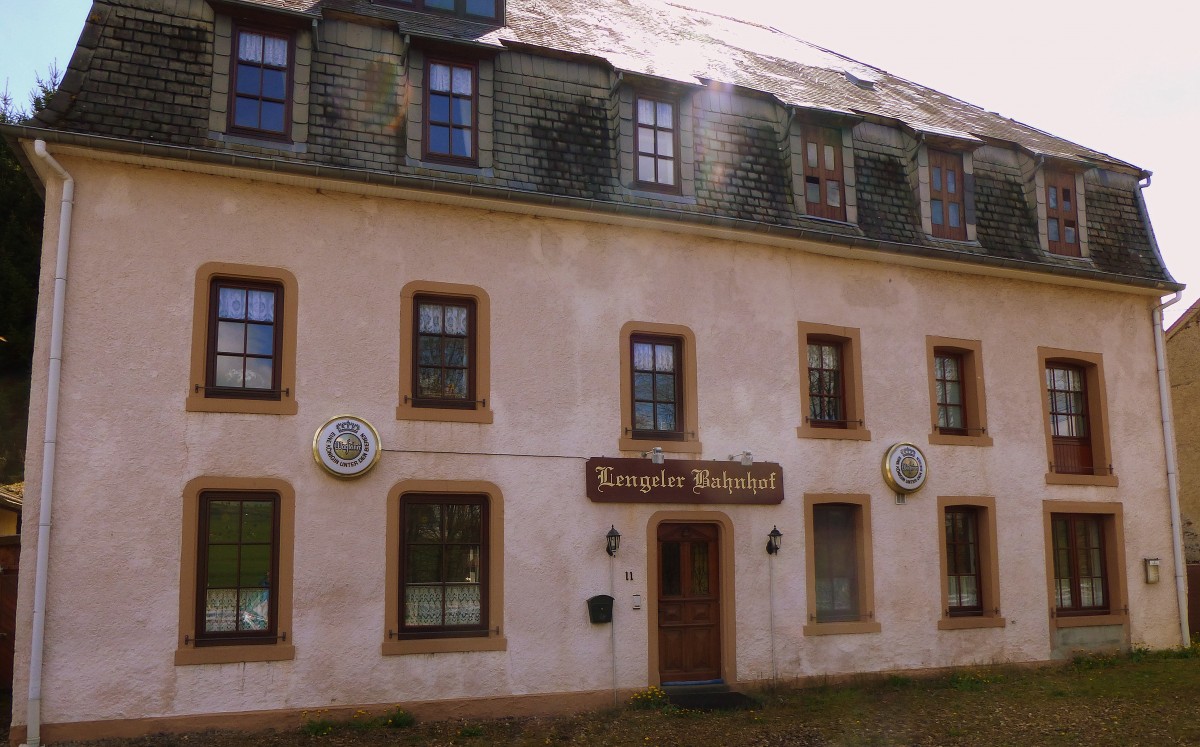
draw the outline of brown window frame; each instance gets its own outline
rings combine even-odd
[[[489,631],[489,525],[489,503],[487,494],[412,493],[401,496],[399,515],[399,578],[397,619],[398,623],[397,638],[427,638],[486,637]],[[444,589],[452,583],[446,578],[447,571],[445,548],[452,544],[445,537],[438,543],[410,543],[407,538],[408,509],[414,505],[467,506],[479,506],[480,512],[478,555],[478,578],[475,583],[479,589],[479,623],[464,625],[445,625],[446,600],[443,592],[443,625],[411,625],[405,622],[407,594],[408,549],[414,544],[437,544],[442,547],[441,580],[435,583]],[[446,518],[444,512],[442,518],[442,531],[444,536]],[[477,543],[457,543],[474,545]]]
[[[1091,430],[1091,420],[1089,416],[1086,367],[1068,362],[1048,361],[1046,365],[1046,384],[1049,413],[1054,451],[1053,471],[1063,474],[1095,474]]]
[[[685,399],[685,383],[682,368],[685,364],[683,356],[683,341],[680,337],[639,333],[630,335],[630,364],[631,410],[629,414],[632,425],[631,438],[638,440],[661,440],[682,441],[686,439],[688,427]],[[674,409],[675,428],[671,429],[639,429],[637,414],[638,404],[651,406],[655,425],[659,423],[658,408],[667,403]],[[674,378],[673,395],[670,399],[658,399],[658,384],[657,349],[668,346],[672,349],[672,368],[669,374]],[[639,344],[652,346],[655,361],[653,370],[638,369],[635,351]],[[652,395],[650,400],[639,399],[637,382],[640,374],[651,376]]]
[[[807,340],[809,401],[808,422],[812,427],[829,428],[844,428],[848,422],[846,404],[845,346],[841,339],[809,336]],[[835,367],[826,368],[824,364],[826,350],[831,351],[836,357]],[[823,385],[828,380],[832,380],[835,390],[832,394],[823,393]],[[827,410],[831,408],[836,416],[832,418],[820,416],[830,414]],[[814,368],[814,348],[816,349],[818,365]]]
[[[258,138],[290,142],[292,129],[293,93],[295,77],[295,34],[270,27],[242,22],[234,22],[229,63],[229,92],[227,126],[229,133],[243,134]],[[285,66],[268,65],[265,61],[260,63],[243,63],[240,59],[240,40],[243,33],[257,34],[264,37],[272,37],[286,41],[288,59]],[[259,96],[239,93],[238,84],[243,64],[263,69],[282,70],[284,74],[284,99],[262,95],[261,86]],[[261,124],[261,107],[263,102],[280,104],[283,108],[283,128],[279,130],[237,124],[237,107],[239,97],[259,101],[259,120]]]
[[[197,542],[195,628],[194,644],[197,648],[225,645],[255,645],[274,644],[279,640],[278,625],[279,592],[273,580],[279,579],[279,549],[281,501],[278,493],[271,491],[228,491],[210,490],[199,494],[199,514]],[[271,529],[271,554],[268,573],[268,626],[262,631],[207,631],[207,598],[209,573],[210,549],[217,544],[228,545],[232,543],[212,543],[210,537],[211,505],[217,502],[269,502],[272,510]],[[239,549],[239,577],[242,549],[246,544],[239,539],[235,544]],[[254,587],[244,587],[240,583],[235,589],[240,596],[241,590]]]
[[[1000,609],[1000,576],[997,558],[996,515],[996,498],[988,496],[937,496],[937,527],[940,562],[941,596],[941,617],[937,627],[941,630],[953,630],[996,627],[1006,627],[1006,620]],[[971,606],[954,605],[950,589],[950,578],[955,568],[950,539],[947,533],[946,519],[953,512],[971,511],[975,524],[974,542],[977,573],[977,605]]]
[[[846,183],[843,161],[842,131],[836,128],[815,126],[805,126],[802,130],[802,143],[803,151],[800,155],[803,165],[806,215],[844,222],[847,222],[846,197]],[[830,204],[830,184],[838,184],[838,205]],[[812,201],[810,191],[812,187],[816,188],[818,201]],[[833,164],[829,163],[831,152]]]
[[[980,554],[979,509],[972,506],[949,506],[943,512],[945,529],[946,559],[946,578],[948,585],[947,615],[951,617],[983,614],[983,577]],[[971,604],[963,603],[962,579],[969,579],[973,582],[975,602]],[[955,592],[956,585],[960,590]],[[967,567],[962,567],[964,561]]]
[[[699,418],[697,376],[697,352],[695,336],[689,327],[682,325],[652,322],[628,321],[621,328],[619,338],[620,382],[619,380],[621,430],[617,446],[620,451],[641,454],[656,446],[661,447],[665,453],[700,454],[704,448],[699,439]],[[678,422],[682,439],[653,435],[649,432],[640,432],[639,438],[634,436],[634,398],[633,337],[647,337],[678,341],[679,345],[676,362]]]
[[[1102,355],[1088,352],[1039,347],[1039,389],[1041,396],[1048,465],[1046,482],[1052,484],[1095,485],[1115,487],[1119,484],[1114,468],[1109,428],[1109,416]],[[1065,369],[1079,371],[1082,384],[1082,414],[1086,419],[1087,437],[1068,434],[1059,435],[1058,423],[1054,416],[1072,417],[1078,413],[1055,410],[1052,404],[1052,392],[1047,379],[1050,369]],[[1090,466],[1071,464],[1066,458],[1070,449],[1086,449],[1090,459]]]
[[[934,381],[936,394],[935,399],[937,414],[935,427],[942,435],[967,435],[968,431],[964,376],[964,356],[958,352],[939,348],[935,353],[935,362]],[[957,420],[962,425],[948,425],[955,411],[958,416]],[[945,364],[953,362],[954,374],[947,373],[949,367]],[[950,393],[956,387],[958,401],[954,401]]]
[[[875,617],[871,521],[871,497],[865,494],[830,494],[804,494],[806,575],[807,579],[806,593],[808,610],[807,621],[803,629],[804,635],[821,635],[867,633],[879,633],[882,627]],[[852,524],[853,544],[849,551],[854,567],[854,607],[843,614],[826,615],[818,612],[818,566],[823,565],[819,555],[823,551],[817,517],[827,508],[835,506],[849,511]]]
[[[680,103],[677,97],[635,91],[633,106],[633,121],[634,179],[638,189],[678,194],[682,191],[680,127]],[[645,125],[640,120],[640,105],[643,100],[654,103],[655,119],[653,124]],[[653,159],[655,166],[655,180],[650,181],[642,179],[641,160],[642,156],[648,156]],[[661,103],[668,105],[672,108],[672,119],[670,127],[662,127],[658,115],[658,107]],[[670,155],[665,155],[659,152],[659,132],[669,132],[672,139]],[[673,182],[669,184],[661,182],[659,178],[661,163],[664,159],[670,161],[671,177]],[[653,132],[653,151],[642,151],[641,134],[643,129]]]
[[[1122,503],[1118,501],[1083,501],[1043,500],[1043,508],[1046,588],[1052,635],[1059,629],[1075,627],[1100,626],[1123,626],[1127,637],[1129,622],[1129,604]],[[1103,578],[1105,599],[1103,605],[1084,608],[1080,605],[1063,608],[1060,612],[1058,574],[1055,567],[1056,561],[1054,529],[1054,518],[1070,515],[1091,517],[1099,521],[1102,550],[1100,561]]]
[[[930,444],[948,445],[991,446],[993,442],[987,431],[987,413],[981,341],[926,335],[927,358],[929,370],[929,392],[931,427],[929,439]],[[959,360],[959,377],[963,414],[963,428],[941,427],[938,385],[938,357],[953,356]]]
[[[1055,600],[1055,616],[1075,616],[1108,614],[1112,608],[1109,586],[1108,559],[1105,536],[1104,516],[1096,514],[1054,513],[1050,517],[1051,551],[1053,556]],[[1098,578],[1102,597],[1101,604],[1083,605],[1082,600],[1083,577],[1081,567],[1081,550],[1096,553],[1093,574],[1088,576],[1094,583]],[[1084,523],[1094,529],[1096,544],[1080,548],[1075,528]],[[1063,605],[1063,581],[1068,584],[1069,604]],[[1066,542],[1065,546],[1060,545],[1059,526],[1065,527]]]
[[[478,376],[477,355],[477,339],[478,317],[476,300],[471,297],[459,297],[420,293],[413,297],[412,358],[412,380],[411,406],[417,408],[476,409],[485,403],[476,398],[476,380]],[[441,347],[443,363],[435,367],[441,369],[465,369],[466,391],[461,397],[424,397],[419,394],[421,368],[435,368],[421,365],[420,348],[422,338],[431,336],[420,331],[422,303],[466,308],[468,329],[466,337],[467,366],[445,366],[445,347]],[[456,337],[443,332],[438,337],[444,339]]]
[[[801,376],[800,397],[802,424],[796,429],[799,438],[826,438],[860,440],[870,440],[871,435],[865,424],[861,359],[861,337],[859,329],[811,322],[798,322],[799,358]],[[842,417],[838,419],[814,419],[813,411],[812,371],[809,365],[809,344],[832,345],[839,346],[841,361],[841,379]]]
[[[477,61],[447,57],[428,57],[425,63],[425,74],[423,100],[423,159],[428,161],[472,167],[478,165],[479,143],[479,69]],[[451,90],[443,93],[450,98],[449,120],[434,122],[432,117],[431,98],[435,93],[432,89],[432,69],[435,64],[450,67],[451,83]],[[457,99],[467,99],[468,96],[453,93],[453,77],[455,68],[469,70],[471,79],[471,93],[469,97],[471,108],[471,121],[469,126],[457,125],[453,122],[453,102]],[[435,126],[449,129],[448,152],[440,152],[432,150],[432,133],[430,129]],[[454,155],[454,133],[455,129],[468,131],[471,139],[470,153],[466,155]]]
[[[494,14],[478,14],[469,12],[468,7],[469,0],[452,0],[455,7],[451,9],[435,6],[428,0],[384,0],[385,3],[402,7],[406,7],[426,12],[449,15],[460,18],[469,19],[482,19],[499,23],[503,23],[505,10],[504,0],[493,0]]]
[[[295,649],[292,641],[293,589],[295,522],[295,491],[289,483],[280,479],[216,476],[202,476],[191,479],[184,487],[182,497],[182,531],[180,539],[179,604],[178,631],[174,662],[177,666],[247,662],[281,661],[294,659]],[[263,640],[222,640],[197,646],[198,620],[202,619],[205,606],[203,590],[205,574],[200,568],[202,496],[206,494],[219,495],[271,495],[277,497],[274,566],[272,578],[274,623],[274,639],[263,636]]]
[[[495,484],[483,481],[432,480],[404,480],[388,490],[386,505],[385,584],[381,653],[385,656],[457,652],[502,651],[508,647],[504,631],[504,570],[505,556],[504,537],[505,527],[503,494]],[[448,503],[461,503],[463,499],[485,501],[481,539],[487,541],[487,548],[480,561],[481,565],[486,563],[486,575],[480,576],[481,622],[477,630],[431,631],[427,629],[402,631],[404,597],[402,588],[404,577],[402,562],[404,550],[402,528],[405,499],[443,498]]]
[[[967,239],[967,227],[964,166],[962,154],[930,148],[928,152],[929,166],[930,214],[932,233],[935,238],[964,241]],[[958,226],[951,226],[952,205],[957,207],[959,222]],[[940,204],[942,221],[938,223],[935,203]]]
[[[244,278],[214,277],[210,283],[208,310],[208,336],[206,352],[204,393],[206,397],[279,401],[284,393],[282,360],[283,354],[285,311],[284,285],[278,282],[253,280]],[[272,380],[269,388],[238,387],[224,386],[217,383],[217,362],[223,356],[233,356],[239,354],[221,352],[218,348],[220,324],[239,321],[246,325],[246,334],[243,338],[243,373],[248,360],[270,359],[272,367]],[[246,317],[241,320],[220,315],[220,291],[224,288],[251,291],[268,291],[274,294],[273,320],[270,325],[272,330],[272,351],[270,355],[246,353],[250,324],[257,321]]]
[[[1078,219],[1078,210],[1079,196],[1074,174],[1047,170],[1044,175],[1045,186],[1046,224],[1048,251],[1059,256],[1082,257],[1082,247]],[[1067,241],[1068,230],[1073,231],[1074,241]]]

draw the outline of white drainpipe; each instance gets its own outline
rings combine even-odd
[[[1178,491],[1178,476],[1176,460],[1175,439],[1171,403],[1171,396],[1166,363],[1163,324],[1163,309],[1179,301],[1183,291],[1177,291],[1172,298],[1154,307],[1153,312],[1153,323],[1161,415],[1164,439],[1172,533],[1173,564],[1175,569],[1175,578],[1181,639],[1183,646],[1190,644],[1187,598],[1186,569],[1184,563],[1181,522]]]
[[[57,428],[62,357],[63,322],[65,306],[66,276],[72,218],[74,179],[48,152],[44,140],[35,140],[34,153],[63,179],[53,295],[53,309],[44,434],[43,462],[40,486],[39,516],[28,693],[27,738],[21,747],[40,747],[40,738],[45,617],[47,594],[48,562],[57,437]]]

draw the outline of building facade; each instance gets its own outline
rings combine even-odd
[[[22,548],[13,741],[294,722],[302,710],[403,704],[420,715],[546,711],[588,707],[649,684],[706,681],[740,687],[773,679],[1060,659],[1079,651],[1181,643],[1175,540],[1152,316],[1162,296],[1179,289],[1159,257],[1141,196],[1141,169],[759,26],[651,2],[451,0],[97,0],[58,94],[37,122],[4,129],[45,189],[47,211]],[[612,622],[592,622],[586,600],[613,596]],[[778,553],[763,550],[773,529],[782,535]]]

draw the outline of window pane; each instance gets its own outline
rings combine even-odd
[[[836,167],[835,152],[833,146],[829,145],[825,145],[824,148],[825,164],[825,168],[827,171],[834,172]]]
[[[662,586],[661,591],[664,596],[679,596],[682,588],[680,558],[680,542],[663,542],[661,546],[661,561],[662,565],[661,578]]]
[[[475,583],[478,577],[479,565],[479,547],[472,545],[445,545],[446,571],[446,582],[464,582]]]
[[[428,626],[441,625],[443,621],[442,606],[442,586],[421,586],[405,585],[405,607],[404,624],[410,626]],[[427,8],[430,4],[430,0],[426,0]]]
[[[815,177],[806,177],[806,202],[819,205],[821,202],[819,178]]]
[[[450,153],[450,130],[448,127],[436,126],[430,126],[430,141],[429,148],[431,152],[446,154]]]
[[[445,366],[464,367],[467,365],[467,340],[464,338],[449,338],[444,340]]]
[[[440,542],[442,538],[441,509],[440,504],[409,504],[406,508],[405,518],[406,526],[406,541],[410,543],[415,542]]]
[[[675,376],[668,374],[660,374],[655,376],[655,399],[660,402],[675,402]]]
[[[938,191],[942,191],[942,171],[940,167],[935,166],[931,168],[932,189]]]
[[[273,382],[273,365],[270,359],[247,358],[245,365],[245,380],[244,384],[245,388],[264,389],[271,389]]]
[[[222,542],[236,542],[240,535],[240,502],[234,501],[211,501],[208,505],[208,541],[213,543]]]
[[[657,102],[656,119],[657,117],[656,125],[660,128],[673,128],[674,124],[673,109],[673,104],[666,102]]]
[[[467,378],[467,371],[461,370],[449,370],[445,371],[445,386],[442,396],[449,398],[465,399],[468,395]]]
[[[418,326],[419,333],[432,334],[438,334],[442,333],[443,306],[435,304],[422,303],[418,305],[418,313],[419,317]]]
[[[265,588],[270,586],[270,570],[271,548],[270,544],[255,544],[253,545],[243,545],[241,552],[241,560],[238,586],[245,588],[250,587],[258,587]]]
[[[217,353],[225,353],[240,354],[245,352],[245,332],[247,325],[236,322],[223,322],[218,322],[217,339]]]
[[[479,543],[481,535],[482,506],[478,504],[450,504],[445,507],[446,513],[447,529],[446,538],[448,542]]]
[[[273,354],[274,331],[272,325],[252,324],[247,326],[247,353],[253,355],[269,355]],[[221,322],[222,325],[231,323]],[[234,351],[221,351],[225,353]]]
[[[466,0],[466,10],[467,14],[491,17],[496,17],[496,9],[495,0]]]
[[[652,400],[654,396],[653,380],[654,378],[653,374],[645,373],[634,373],[634,391],[633,395],[635,400],[648,401]]]
[[[454,67],[452,70],[452,90],[454,94],[466,96],[470,96],[473,91],[473,70],[469,68]]]
[[[655,159],[651,156],[639,156],[638,163],[638,179],[641,181],[652,182],[656,182],[655,167]]]
[[[240,594],[238,621],[238,629],[245,631],[266,631],[269,626],[269,589],[241,589]]]
[[[273,322],[275,318],[275,292],[267,290],[249,290],[247,294],[247,318],[253,321]]]
[[[654,370],[653,344],[645,343],[635,342],[633,345],[633,366],[635,370],[648,371]]]
[[[1051,185],[1048,189],[1048,207],[1052,209],[1058,209],[1058,192],[1057,187]]]
[[[469,309],[464,306],[446,306],[444,315],[445,325],[445,331],[446,335],[467,336],[469,329]]]
[[[216,360],[215,373],[213,385],[221,387],[243,387],[243,358],[224,355],[218,355]]]
[[[444,123],[449,122],[450,118],[450,103],[451,99],[448,95],[431,94],[429,98],[429,117],[431,122]]]
[[[469,127],[473,124],[472,115],[472,100],[468,98],[453,98],[452,117],[452,124]]]
[[[638,116],[637,120],[639,124],[644,124],[652,126],[655,124],[655,108],[653,100],[643,99],[638,99],[637,105],[638,109]]]
[[[272,541],[273,535],[273,503],[269,501],[242,501],[241,506],[242,541],[249,543],[268,543]]]
[[[943,204],[941,200],[931,200],[931,220],[934,225],[943,225],[944,221],[943,216]]]
[[[818,154],[818,147],[816,143],[809,142],[807,145],[807,161],[809,167],[815,169],[819,167]]]
[[[641,403],[639,402],[634,404],[634,429],[639,430],[655,430],[655,424],[654,405],[651,403]]]
[[[947,193],[953,194],[957,192],[956,186],[956,171],[948,168],[945,173],[946,187]]]
[[[208,550],[206,587],[228,588],[237,586],[239,548],[237,544],[229,544],[227,545],[209,545]]]
[[[246,290],[238,288],[220,287],[219,292],[218,314],[220,318],[244,320],[246,312]]]
[[[674,357],[674,347],[671,345],[657,344],[654,346],[655,362],[655,370],[662,372],[672,372],[675,370]]]
[[[286,74],[285,70],[266,69],[262,71],[262,95],[267,98],[278,99],[286,99]]]
[[[445,589],[445,596],[446,612],[445,625],[477,625],[481,622],[480,589],[478,585],[447,585]]]
[[[841,207],[841,186],[839,181],[829,180],[827,183],[827,205],[834,207]]]
[[[432,583],[442,581],[442,544],[431,544],[427,545],[408,545],[406,569],[406,581],[413,583]]]
[[[657,133],[657,153],[661,155],[667,155],[669,156],[674,154],[673,137],[673,132],[669,130],[659,130]]]
[[[961,225],[960,220],[960,205],[955,202],[948,203],[949,219],[949,225],[952,227],[958,227]]]
[[[255,33],[242,31],[239,36],[239,51],[238,56],[239,60],[254,62],[262,62],[263,39],[262,35]]]
[[[665,185],[674,185],[675,181],[674,165],[671,159],[660,158],[657,163],[658,167],[658,182]]]
[[[238,94],[253,96],[258,96],[262,89],[262,69],[254,65],[240,64],[237,68],[237,79],[235,91]]]
[[[239,127],[258,128],[259,122],[259,101],[252,99],[239,98],[236,99],[235,105],[234,124]]]
[[[431,91],[446,92],[450,92],[451,80],[451,76],[450,67],[446,65],[437,63],[431,63],[429,70],[429,85]],[[425,0],[427,6],[436,6],[433,0]]]
[[[690,544],[692,559],[691,567],[692,583],[691,595],[706,595],[710,593],[709,553],[707,543],[695,542]]]
[[[1065,225],[1064,240],[1067,243],[1074,244],[1076,239],[1074,225],[1069,222]]]
[[[269,36],[264,38],[263,63],[277,67],[287,67],[288,40],[282,38]]]
[[[1057,218],[1049,218],[1047,222],[1047,229],[1048,239],[1051,241],[1059,241],[1060,239],[1059,224]]]
[[[472,149],[472,140],[471,131],[464,129],[454,129],[453,134],[452,151],[453,155],[463,156],[467,156],[471,155]]]
[[[285,129],[285,108],[283,104],[274,102],[264,101],[261,106],[261,116],[260,129],[267,130],[274,132],[283,132]]]
[[[237,591],[233,589],[209,589],[206,595],[204,630],[209,633],[226,632],[234,632],[237,618]]]
[[[440,366],[442,363],[442,338],[432,336],[420,335],[418,338],[418,364],[422,366]]]
[[[1071,190],[1065,187],[1062,191],[1062,206],[1064,211],[1071,211],[1072,208],[1071,203]]]

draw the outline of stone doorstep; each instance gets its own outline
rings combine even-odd
[[[758,703],[752,698],[742,693],[733,690],[723,683],[714,683],[710,684],[680,685],[663,685],[668,701],[676,707],[702,711],[725,710],[749,710],[757,707]]]

